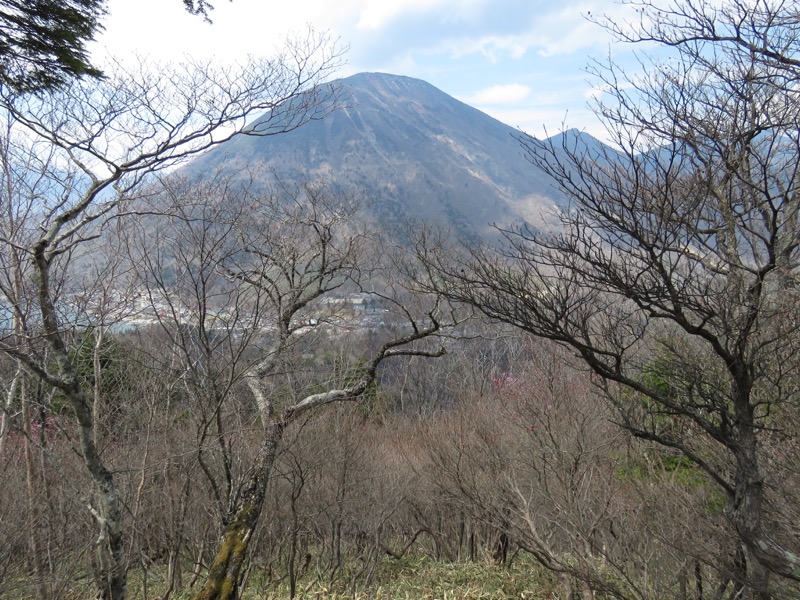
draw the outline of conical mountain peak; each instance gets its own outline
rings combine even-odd
[[[229,167],[239,169],[245,167],[266,179],[277,176],[285,180],[325,179],[336,188],[364,194],[376,219],[387,225],[399,225],[410,218],[446,225],[466,235],[491,235],[493,222],[502,225],[524,222],[539,226],[553,212],[556,195],[548,181],[527,162],[518,139],[521,132],[452,97],[423,80],[382,73],[360,73],[333,83],[341,86],[341,107],[323,120],[311,122],[289,133],[271,137],[239,136],[202,157],[190,168],[206,171]]]

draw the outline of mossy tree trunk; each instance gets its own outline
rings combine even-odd
[[[283,422],[274,420],[266,429],[264,441],[255,468],[240,499],[225,525],[218,549],[210,568],[206,583],[196,596],[194,600],[233,600],[238,598],[238,586],[246,560],[248,547],[263,507],[270,474],[275,458],[278,445],[283,435]]]

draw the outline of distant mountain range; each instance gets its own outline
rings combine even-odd
[[[421,80],[379,73],[363,73],[334,82],[342,86],[342,107],[323,120],[311,122],[292,132],[271,137],[239,136],[195,160],[188,168],[195,172],[247,168],[268,184],[275,175],[287,181],[326,178],[335,188],[363,193],[373,216],[386,227],[401,226],[408,218],[446,225],[459,234],[484,236],[493,232],[492,226],[526,223],[539,228],[564,202],[550,182],[527,161],[518,138],[521,132],[459,101]],[[588,135],[572,131],[568,135],[585,136],[591,144],[600,144]]]

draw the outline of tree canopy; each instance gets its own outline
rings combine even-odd
[[[102,20],[106,13],[106,0],[0,0],[0,85],[16,92],[34,92],[52,89],[62,85],[70,79],[83,76],[100,77],[103,71],[92,65],[86,46],[102,28]],[[205,0],[182,0],[188,13],[198,15],[210,22],[209,14],[215,6]]]
[[[101,75],[100,71],[91,65],[85,44],[92,39],[100,27],[100,20],[105,13],[104,0],[1,0],[0,8],[0,85],[22,92],[48,89],[61,85],[70,78],[88,75],[96,77]]]

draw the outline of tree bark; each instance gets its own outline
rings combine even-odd
[[[264,503],[268,481],[275,458],[278,445],[283,435],[283,422],[273,421],[267,426],[264,440],[257,463],[239,502],[225,526],[218,550],[210,568],[206,583],[196,596],[194,600],[233,600],[238,597],[238,586],[246,559],[248,547],[262,510]]]
[[[733,447],[736,464],[734,483],[734,494],[731,502],[730,519],[746,548],[746,564],[743,575],[747,578],[740,583],[747,584],[749,593],[753,600],[772,600],[769,590],[770,571],[781,572],[780,565],[770,564],[770,560],[759,551],[764,539],[764,534],[762,522],[764,489],[762,476],[760,472],[754,410],[751,400],[752,384],[748,379],[734,372],[734,384],[732,392],[738,424],[737,430],[738,436],[737,443]]]
[[[48,596],[40,544],[40,533],[41,529],[40,518],[39,498],[40,494],[37,488],[37,477],[34,466],[32,445],[33,439],[30,410],[30,400],[28,392],[28,381],[23,378],[20,387],[20,395],[22,411],[24,438],[24,453],[26,472],[28,511],[28,531],[30,547],[39,596],[41,600],[47,600]]]
[[[769,592],[769,571],[764,563],[764,557],[759,555],[758,548],[764,534],[762,525],[763,483],[759,471],[755,446],[755,436],[744,432],[740,436],[740,451],[737,456],[737,466],[735,480],[735,493],[732,503],[731,520],[737,532],[747,547],[745,572],[746,580],[742,582],[748,585],[753,600],[771,600],[772,596]],[[776,565],[769,565],[775,570]]]
[[[96,505],[89,507],[99,526],[99,533],[96,543],[98,572],[97,579],[98,595],[104,600],[127,600],[127,573],[123,535],[121,503],[112,474],[102,462],[95,441],[95,422],[93,418],[92,405],[81,385],[62,338],[50,288],[50,268],[52,257],[48,258],[46,251],[48,246],[47,240],[43,239],[35,247],[35,263],[38,273],[38,293],[44,332],[58,369],[58,376],[54,377],[39,369],[39,374],[64,393],[74,413],[78,426],[78,434],[81,454],[94,486]]]

